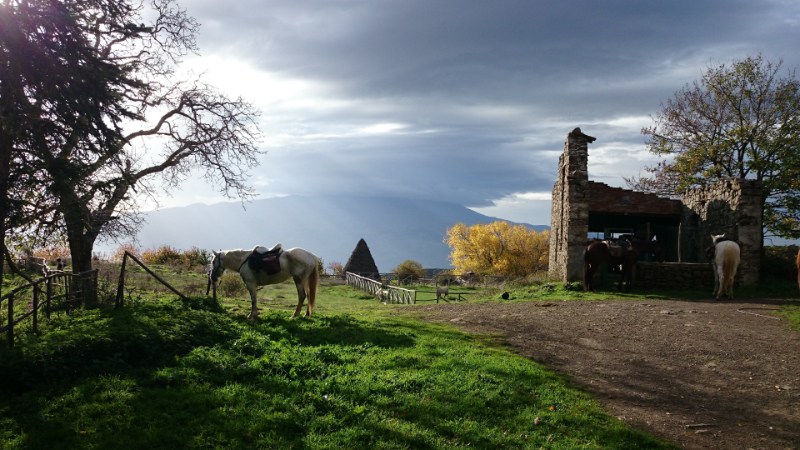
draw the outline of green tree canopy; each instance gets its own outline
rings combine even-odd
[[[392,268],[392,273],[397,274],[399,280],[403,281],[416,280],[426,276],[427,272],[419,262],[411,260],[406,260],[393,269]]]
[[[654,125],[643,130],[649,152],[669,158],[655,167],[647,168],[651,176],[625,180],[634,189],[674,196],[684,189],[708,184],[726,176],[761,180],[763,187],[763,221],[766,233],[787,238],[800,238],[800,85],[793,70],[781,74],[782,61],[773,64],[759,55],[708,69],[701,79],[675,93],[656,116]]]

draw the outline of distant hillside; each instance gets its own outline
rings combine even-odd
[[[246,204],[244,210],[241,203],[196,204],[184,207],[164,209],[146,214],[147,223],[138,234],[139,241],[146,247],[165,244],[184,249],[193,246],[210,249],[252,248],[256,245],[272,245],[280,241],[285,248],[302,247],[315,253],[327,263],[334,261],[345,263],[361,237],[365,239],[380,271],[387,272],[408,258],[421,262],[425,267],[438,268],[451,267],[448,260],[449,248],[443,241],[447,228],[461,221],[469,225],[481,222],[489,223],[499,219],[480,214],[458,204],[442,202],[387,198],[363,198],[316,196],[312,197],[290,196],[252,201]],[[538,231],[549,229],[548,225],[525,225]]]

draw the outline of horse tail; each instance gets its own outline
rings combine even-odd
[[[735,252],[732,245],[728,245],[725,249],[724,259],[723,264],[723,275],[725,279],[726,291],[728,289],[732,289],[733,283],[733,277],[735,276],[736,266],[735,256]]]
[[[316,296],[319,278],[318,264],[315,264],[311,274],[310,275],[308,281],[307,294],[308,292],[308,312],[310,316],[313,311],[315,304],[315,298]]]

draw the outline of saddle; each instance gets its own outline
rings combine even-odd
[[[629,240],[625,239],[620,239],[616,242],[612,240],[608,240],[602,241],[608,246],[609,252],[612,257],[619,257],[623,255],[627,251],[631,250],[632,246]]]
[[[247,258],[248,267],[253,271],[259,271],[264,272],[268,275],[273,275],[281,271],[280,261],[279,260],[280,256],[283,251],[280,243],[279,243],[270,249],[260,246],[255,247],[252,253]]]

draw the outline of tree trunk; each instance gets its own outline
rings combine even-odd
[[[5,248],[6,226],[8,211],[8,195],[10,171],[10,165],[12,150],[11,140],[1,128],[0,131],[0,236],[3,238],[0,242],[0,251],[4,252]],[[0,282],[3,278],[4,270],[4,266],[0,260]],[[2,295],[2,283],[0,283],[0,295]]]
[[[68,243],[72,260],[72,273],[81,273],[92,269],[92,259],[93,247],[99,232],[92,225],[88,209],[73,190],[66,188],[57,192],[61,210],[66,228]]]

